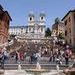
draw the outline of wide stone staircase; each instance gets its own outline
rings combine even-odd
[[[43,69],[56,70],[56,64],[40,64],[42,69]],[[4,67],[5,70],[18,70],[18,64],[5,64]],[[21,69],[35,69],[36,68],[36,64],[21,64]],[[64,65],[60,65],[59,68],[61,70],[65,69],[69,66]]]

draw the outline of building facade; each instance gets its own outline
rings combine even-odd
[[[52,36],[59,36],[59,34],[63,34],[61,35],[65,36],[65,29],[63,21],[62,23],[58,18],[54,21],[56,22],[52,25]]]
[[[65,28],[65,35],[66,43],[72,46],[73,47],[75,47],[75,10],[70,10],[62,19],[63,22],[64,20]]]
[[[8,36],[9,36],[8,32],[9,28],[10,20],[12,20],[8,12],[4,10],[2,6],[0,4],[0,44],[2,44],[8,41]]]
[[[27,38],[43,38],[45,35],[45,14],[44,13],[40,13],[39,18],[39,20],[37,20],[35,19],[35,15],[32,13],[31,12],[28,16],[28,25],[26,26],[10,26],[9,33],[11,35],[15,35],[21,37],[21,36]]]

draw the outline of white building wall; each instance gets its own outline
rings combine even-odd
[[[33,15],[30,15],[28,18],[28,26],[19,26],[21,27],[17,26],[19,27],[12,26],[14,27],[10,27],[9,32],[9,34],[20,35],[24,35],[26,37],[33,38],[37,38],[44,37],[45,33],[45,17],[44,15],[42,20],[41,18],[42,16],[39,17],[39,21],[35,21],[35,19]],[[30,17],[32,17],[32,20],[30,20]]]
[[[9,29],[9,34],[20,35],[26,35],[27,34],[27,37],[29,34],[29,37],[32,33],[34,35],[31,35],[35,37],[36,38],[41,36],[39,35],[44,36],[45,34],[45,27],[44,27],[39,26],[38,28],[38,24],[37,26],[25,28],[21,29],[23,28],[16,28],[14,27]],[[26,33],[26,30],[27,30],[28,33]]]

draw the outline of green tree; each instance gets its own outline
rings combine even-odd
[[[63,33],[59,33],[58,38],[63,39],[64,39],[64,34]]]
[[[47,28],[45,32],[45,37],[47,37],[51,36],[51,32],[50,28]]]

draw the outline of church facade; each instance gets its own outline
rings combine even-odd
[[[40,13],[39,18],[39,20],[37,20],[35,19],[35,15],[33,13],[29,13],[28,18],[28,25],[26,26],[10,26],[9,31],[10,36],[11,35],[15,35],[20,37],[31,38],[35,38],[39,39],[44,37],[45,35],[46,22],[44,21],[46,21],[45,16],[45,14],[44,13]]]

